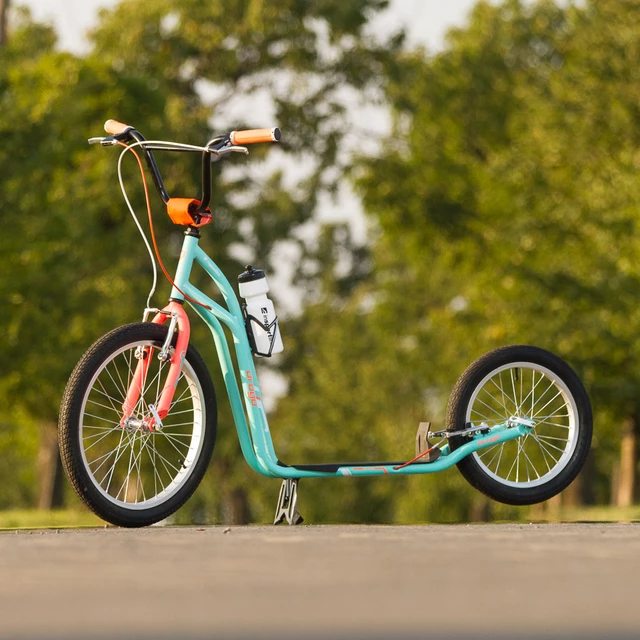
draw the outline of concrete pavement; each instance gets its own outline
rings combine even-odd
[[[332,638],[559,638],[640,637],[640,524],[573,524],[567,525],[349,526],[150,528],[140,530],[106,529],[0,532],[0,638],[7,638]]]

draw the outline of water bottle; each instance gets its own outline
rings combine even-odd
[[[245,299],[244,307],[246,318],[248,335],[254,354],[261,356],[269,356],[283,351],[283,345],[273,303],[267,296],[269,289],[264,271],[248,265],[245,272],[238,276],[240,296]]]

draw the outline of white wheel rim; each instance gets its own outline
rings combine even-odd
[[[490,427],[505,422],[511,417],[534,419],[535,423],[531,433],[523,437],[494,445],[471,454],[476,462],[489,477],[506,486],[518,488],[533,488],[548,482],[560,474],[569,462],[576,448],[579,430],[577,405],[573,396],[564,382],[557,374],[538,364],[523,361],[504,365],[493,370],[476,386],[467,407],[465,423],[471,422],[476,426],[484,422]]]
[[[134,356],[137,347],[153,345],[153,341],[137,341],[118,350],[105,361],[94,375],[83,398],[79,431],[82,461],[92,483],[105,499],[118,506],[133,510],[143,510],[155,507],[170,500],[191,476],[202,449],[204,439],[205,411],[202,387],[189,362],[184,360],[169,413],[163,421],[163,428],[160,432],[128,431],[120,427],[121,407],[138,361]],[[157,405],[170,364],[156,359],[159,347],[155,346],[143,392],[132,416],[139,419],[149,416],[148,404]]]

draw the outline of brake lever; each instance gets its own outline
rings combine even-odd
[[[92,145],[100,143],[102,146],[111,146],[117,144],[117,142],[113,136],[106,137],[94,137],[88,139],[88,144]]]
[[[217,150],[213,149],[209,149],[211,153],[219,157],[220,157],[229,153],[234,152],[244,153],[245,155],[249,155],[249,151],[246,147],[238,146],[228,146]]]

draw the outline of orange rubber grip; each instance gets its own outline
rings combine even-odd
[[[281,137],[280,129],[276,127],[271,129],[260,129],[237,131],[231,132],[230,137],[232,144],[239,145],[267,142],[278,142]]]
[[[104,127],[105,131],[110,134],[115,135],[125,132],[128,129],[133,127],[117,121],[113,119],[110,119],[105,122]]]

